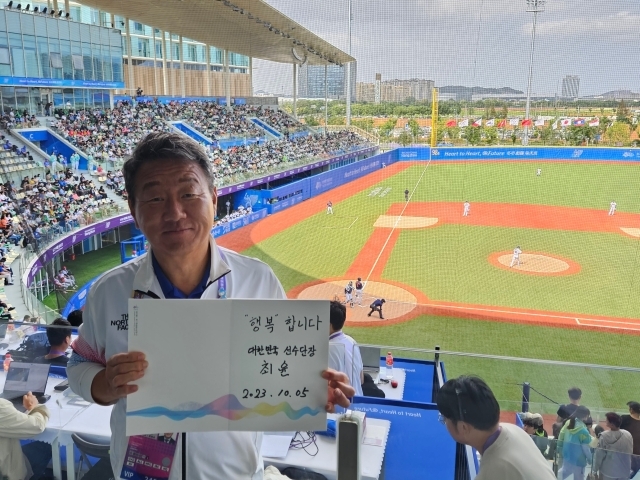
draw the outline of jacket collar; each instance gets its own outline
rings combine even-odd
[[[154,272],[152,261],[151,250],[145,253],[139,261],[139,267],[135,275],[133,285],[133,290],[139,291],[145,293],[151,292],[160,298],[164,298],[162,290]],[[210,244],[211,264],[211,268],[209,276],[209,284],[214,282],[232,271],[222,257],[219,248],[216,244],[212,235],[209,239]]]

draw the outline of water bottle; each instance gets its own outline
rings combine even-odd
[[[9,353],[8,352],[5,356],[5,358],[3,364],[4,371],[7,372],[9,369],[10,364],[12,361],[11,354]]]
[[[386,378],[388,379],[392,379],[393,377],[393,357],[391,352],[388,352],[386,358]]]

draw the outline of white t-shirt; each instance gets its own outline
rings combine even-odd
[[[362,396],[361,373],[363,370],[363,364],[360,351],[356,341],[351,337],[341,331],[335,333],[330,336],[329,345],[329,368],[345,373],[349,378],[351,384],[356,391],[356,395]]]
[[[500,423],[502,430],[496,441],[483,454],[480,463],[480,471],[475,480],[555,480],[555,476],[548,462],[540,452],[535,443],[527,433],[516,425]]]

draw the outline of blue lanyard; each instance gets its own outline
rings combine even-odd
[[[228,273],[218,279],[218,298],[221,299],[226,299],[227,297],[227,290],[226,286],[227,286],[226,276]],[[219,253],[222,259],[226,264],[226,258],[224,254],[221,249],[218,248]]]

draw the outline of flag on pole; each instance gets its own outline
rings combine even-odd
[[[575,126],[584,126],[585,124],[585,119],[580,118],[575,120],[574,123]]]
[[[566,127],[571,125],[571,119],[567,118],[561,120],[561,126]]]
[[[518,126],[519,124],[519,118],[513,118],[509,120],[509,124],[512,126]]]
[[[464,119],[458,123],[458,127],[468,127],[469,123],[468,119]]]
[[[589,121],[589,126],[592,127],[596,127],[600,125],[600,123],[599,118],[595,118]]]
[[[477,119],[477,120],[473,122],[473,126],[476,127],[480,127],[482,124],[482,118],[481,118]]]
[[[505,119],[501,120],[500,120],[498,124],[498,128],[505,128],[506,126],[507,120]]]
[[[495,125],[495,119],[491,119],[486,121],[485,126],[490,127],[494,127]]]
[[[456,127],[457,123],[458,122],[454,119],[447,122],[446,125],[447,128]]]
[[[524,127],[533,125],[532,124],[532,120],[530,119],[525,119],[522,122],[522,126]]]
[[[544,119],[539,119],[535,121],[534,125],[538,127],[542,127],[546,124],[545,123]]]

